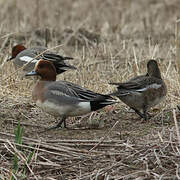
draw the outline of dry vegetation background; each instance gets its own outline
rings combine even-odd
[[[110,0],[86,0],[33,0],[29,1],[19,0],[0,0],[0,7],[0,125],[0,179],[10,179],[12,175],[12,167],[13,157],[16,152],[20,160],[18,172],[15,179],[22,179],[22,168],[26,161],[26,151],[36,150],[31,162],[27,164],[28,170],[26,179],[95,179],[99,180],[108,179],[180,179],[180,154],[178,132],[178,123],[180,116],[177,106],[180,100],[179,76],[176,65],[175,21],[180,15],[180,5],[179,0]],[[115,105],[115,109],[110,111],[106,109],[81,117],[67,119],[69,127],[76,128],[76,130],[60,130],[43,133],[38,133],[46,127],[57,123],[54,117],[44,113],[34,105],[31,99],[31,90],[34,85],[32,79],[20,79],[11,62],[5,62],[11,51],[12,46],[20,42],[27,47],[47,44],[49,48],[59,46],[54,50],[76,58],[72,63],[77,67],[78,71],[69,71],[58,77],[78,84],[101,93],[108,93],[114,90],[107,82],[123,82],[136,75],[145,73],[147,60],[151,58],[158,59],[162,73],[168,87],[168,94],[166,100],[151,111],[153,117],[146,122],[142,122],[140,118],[131,111],[122,103]],[[24,130],[23,137],[23,151],[18,151],[14,143],[14,130],[19,119]]]

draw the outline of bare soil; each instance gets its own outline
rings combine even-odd
[[[180,37],[175,32],[176,19],[180,16],[179,12],[180,4],[178,0],[156,0],[129,0],[109,1],[105,0],[89,1],[77,0],[61,1],[39,0],[27,1],[19,0],[13,1],[7,0],[6,2],[2,0],[0,4],[0,33],[0,111],[0,179],[12,179],[12,175],[16,179],[42,179],[46,180],[59,179],[95,179],[99,180],[130,179],[142,180],[149,179],[180,179],[180,148],[179,126],[180,114],[178,107],[180,100],[180,85],[177,61],[177,44],[175,40]],[[168,88],[168,95],[162,103],[150,110],[151,119],[144,121],[124,104],[121,103],[81,117],[67,118],[68,129],[60,129],[43,132],[45,128],[55,125],[59,120],[40,110],[31,99],[31,92],[36,80],[21,78],[21,69],[15,70],[12,62],[6,62],[6,58],[10,55],[12,46],[20,42],[28,47],[39,45],[46,45],[50,48],[55,47],[54,51],[76,58],[70,63],[79,68],[75,71],[68,71],[57,78],[73,82],[97,92],[106,94],[114,91],[116,88],[107,83],[112,82],[123,82],[134,76],[145,73],[147,60],[153,58],[158,61],[164,79]],[[23,141],[22,145],[15,144],[15,132],[19,120],[23,129]],[[13,158],[16,154],[19,159],[17,173],[13,172]],[[27,161],[28,153],[34,150],[34,154],[30,162]],[[28,169],[23,176],[24,165]]]

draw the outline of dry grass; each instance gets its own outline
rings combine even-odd
[[[71,0],[67,1],[34,0],[30,1],[17,0],[13,1],[9,0],[5,1],[0,0],[0,33],[0,58],[0,105],[1,109],[0,116],[0,179],[10,179],[11,175],[13,153],[18,153],[20,160],[20,168],[25,162],[25,151],[35,150],[35,154],[28,168],[28,179],[131,179],[180,179],[179,160],[180,155],[179,142],[179,125],[180,113],[176,108],[180,101],[180,84],[178,70],[176,66],[179,54],[175,49],[179,50],[177,41],[179,37],[175,27],[176,21],[179,16],[180,4],[178,0],[161,0],[157,1],[153,0],[146,1],[142,0],[114,0],[110,1],[106,0],[88,1],[79,0],[75,1]],[[34,83],[29,79],[20,79],[12,64],[5,62],[12,46],[17,43],[24,43],[27,47],[47,44],[49,48],[62,45],[55,50],[76,58],[72,63],[79,69],[75,71],[70,71],[58,77],[81,85],[95,91],[102,93],[108,93],[113,91],[114,87],[110,86],[107,82],[123,82],[136,75],[145,73],[147,60],[151,58],[158,59],[162,73],[168,87],[168,94],[165,101],[152,110],[154,116],[149,121],[144,123],[122,103],[115,106],[115,110],[110,112],[105,109],[95,113],[81,117],[68,119],[69,127],[75,126],[80,129],[74,130],[62,130],[44,133],[39,133],[45,126],[49,126],[55,123],[54,118],[38,109],[31,101],[31,90]],[[13,135],[19,119],[24,128],[23,151],[18,151],[15,145]],[[98,129],[91,128],[93,121],[98,121]],[[19,179],[21,175],[21,170],[16,178]]]

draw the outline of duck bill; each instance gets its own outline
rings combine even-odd
[[[40,75],[35,71],[34,70],[30,72],[25,75],[26,76],[35,76]]]

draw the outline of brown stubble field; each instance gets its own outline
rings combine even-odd
[[[99,180],[108,179],[180,179],[180,154],[178,132],[178,125],[180,117],[180,113],[177,107],[180,101],[179,78],[178,70],[176,66],[176,43],[175,26],[177,17],[180,17],[180,4],[178,0],[146,0],[110,0],[93,0],[89,1],[77,0],[62,1],[54,0],[34,0],[30,1],[16,0],[0,0],[0,7],[0,106],[0,179],[11,179],[13,170],[13,157],[16,153],[19,159],[18,170],[14,177],[18,179],[23,179],[22,170],[25,164],[27,168],[26,179],[95,179]],[[11,62],[5,62],[11,51],[12,46],[20,42],[28,47],[46,44],[58,52],[76,58],[70,63],[77,67],[77,71],[69,71],[57,77],[72,82],[100,93],[109,93],[116,89],[107,82],[123,82],[136,75],[145,73],[148,59],[153,58],[158,60],[163,77],[168,87],[168,95],[164,101],[149,112],[154,116],[145,123],[123,103],[80,117],[67,119],[68,126],[74,130],[61,129],[43,133],[39,133],[46,127],[54,125],[58,120],[40,110],[31,100],[31,93],[34,83],[31,79],[20,79]],[[23,139],[22,150],[17,149],[14,143],[14,132],[20,119],[23,130]],[[35,152],[30,162],[27,163],[27,154],[30,150]]]

